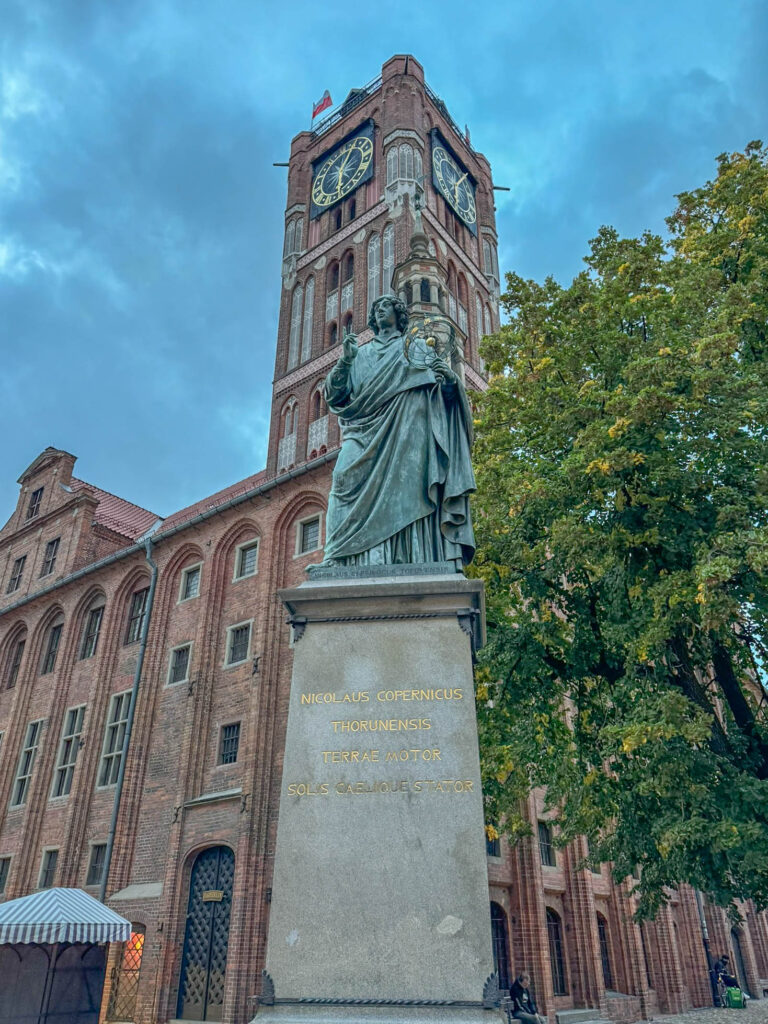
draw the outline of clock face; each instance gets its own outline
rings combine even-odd
[[[366,133],[349,140],[320,165],[315,175],[312,186],[312,202],[320,212],[329,208],[352,192],[362,181],[371,167],[373,155],[373,141]]]
[[[434,137],[432,151],[433,179],[436,186],[459,217],[474,231],[476,230],[476,218],[475,189],[468,172],[464,171],[438,139]]]

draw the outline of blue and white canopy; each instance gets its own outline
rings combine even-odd
[[[0,944],[28,943],[47,944],[60,942],[77,943],[98,943],[110,941],[125,941],[130,938],[131,926],[128,921],[80,889],[52,888],[0,904]]]

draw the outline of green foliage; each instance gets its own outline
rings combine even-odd
[[[759,673],[766,662],[768,577],[768,151],[753,142],[743,152],[719,157],[717,179],[678,197],[667,241],[649,233],[625,240],[604,226],[592,242],[586,269],[565,289],[549,277],[541,284],[509,273],[502,304],[511,321],[483,347],[491,382],[486,394],[477,397],[476,454],[478,485],[475,516],[479,545],[473,571],[487,582],[489,639],[478,669],[478,707],[489,820],[505,820],[513,837],[525,829],[520,803],[532,786],[547,786],[550,805],[558,809],[562,842],[586,833],[597,859],[614,862],[617,879],[640,867],[640,914],[654,914],[670,885],[688,881],[724,906],[741,896],[768,905],[768,731]]]

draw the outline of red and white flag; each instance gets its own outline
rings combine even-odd
[[[324,110],[332,106],[332,101],[329,90],[326,90],[321,98],[313,107],[312,119],[313,119]]]

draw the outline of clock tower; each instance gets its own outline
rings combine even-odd
[[[370,303],[381,294],[395,290],[414,313],[439,310],[453,321],[464,359],[463,370],[468,388],[483,386],[478,344],[483,335],[498,329],[499,278],[491,167],[452,119],[445,104],[426,84],[422,67],[411,55],[398,55],[385,62],[380,77],[362,88],[353,89],[342,104],[311,131],[302,132],[292,140],[289,164],[281,296],[267,471],[270,476],[323,464],[339,445],[339,428],[322,401],[322,381],[339,356],[341,337],[351,328],[363,344],[372,336],[367,321]]]

